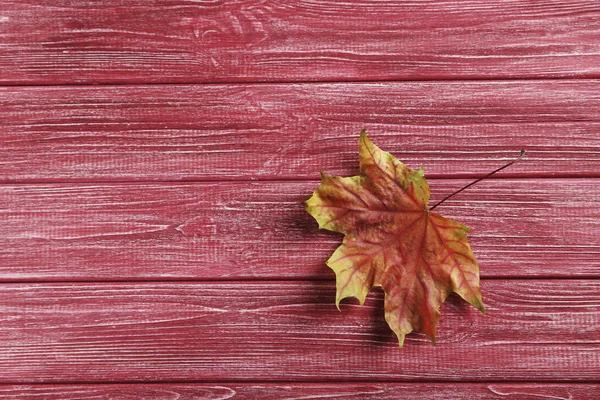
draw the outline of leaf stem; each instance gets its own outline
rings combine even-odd
[[[486,179],[498,172],[512,165],[518,161],[524,156],[526,152],[525,150],[521,150],[520,156],[503,166],[474,181],[460,189],[452,193],[431,207],[430,207],[429,211],[431,211],[450,198],[482,180]]]

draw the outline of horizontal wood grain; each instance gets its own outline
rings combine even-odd
[[[285,179],[317,179],[320,170],[343,175],[357,173],[358,133],[365,127],[374,142],[413,168],[424,166],[427,176],[448,177],[482,175],[515,158],[521,148],[528,151],[527,157],[505,173],[516,176],[600,176],[600,80],[573,81],[461,82],[354,84],[131,86],[0,88],[0,120],[4,121],[0,135],[0,181],[59,181]]]
[[[479,2],[475,0],[418,2],[394,0],[383,3],[379,1],[225,1],[110,0],[96,1],[1,0],[0,5],[0,84],[126,83],[169,82],[361,80],[565,77],[598,77],[600,73],[600,10],[595,0],[548,0],[533,2],[523,0]]]
[[[50,385],[46,384],[28,385],[0,385],[0,399],[42,398],[46,400],[62,400],[75,397],[79,400],[95,400],[99,399],[124,400],[143,398],[157,400],[216,400],[239,399],[284,400],[328,399],[387,400],[396,400],[401,396],[406,396],[412,400],[422,400],[441,399],[464,400],[504,399],[513,400],[571,400],[596,400],[600,385],[586,384],[567,384],[493,383],[482,384],[470,383],[382,383],[310,384],[293,383],[277,384],[234,384],[228,383],[210,384],[143,384]]]
[[[275,282],[88,284],[0,284],[0,316],[0,383],[46,382],[169,381],[291,381],[422,380],[517,381],[598,381],[600,375],[600,280],[512,280],[482,282],[483,296],[489,315],[485,316],[457,297],[450,297],[443,307],[435,347],[421,334],[409,334],[402,350],[383,319],[383,295],[378,292],[370,295],[364,307],[346,301],[339,313],[334,304],[335,286],[333,282]]]
[[[165,183],[84,185],[78,184],[0,185],[0,279],[5,281],[42,280],[267,279],[300,279],[333,278],[333,273],[324,263],[341,242],[341,234],[318,230],[316,222],[304,210],[303,203],[319,185],[318,181],[297,182]],[[470,241],[481,266],[483,277],[600,277],[600,179],[504,179],[483,181],[438,207],[436,211],[472,227]],[[466,184],[466,180],[430,180],[433,203]]]
[[[0,0],[0,355],[0,398],[89,399],[272,399],[345,398],[368,399],[597,399],[600,392],[600,49],[600,6],[595,0],[389,1],[153,0]],[[435,347],[420,333],[410,333],[402,350],[383,318],[383,293],[375,289],[363,307],[348,299],[336,310],[334,274],[324,265],[342,236],[319,230],[302,205],[318,184],[319,171],[348,176],[357,173],[358,132],[365,127],[374,142],[414,168],[424,166],[432,188],[432,203],[527,150],[527,156],[508,170],[467,190],[435,210],[473,227],[470,241],[481,266],[483,300],[490,315],[484,316],[454,295],[443,306]]]

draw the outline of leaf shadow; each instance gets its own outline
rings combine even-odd
[[[277,218],[276,224],[281,227],[282,234],[287,233],[289,239],[295,242],[296,249],[302,252],[304,260],[302,273],[306,275],[309,279],[335,279],[335,274],[327,267],[326,262],[336,248],[340,245],[343,238],[342,234],[318,228],[318,224],[311,215],[304,210],[304,203],[298,202],[297,207],[293,207],[293,212],[284,213]]]
[[[304,254],[304,263],[302,273],[306,287],[304,294],[298,299],[300,303],[309,307],[309,312],[316,315],[331,308],[335,309],[335,274],[326,264],[327,259],[341,242],[342,236],[341,234],[320,229],[313,217],[304,210],[304,202],[298,201],[292,212],[281,214],[276,223],[286,231],[291,232],[291,236],[300,242],[301,250]],[[308,320],[315,325],[320,325],[319,318]]]
[[[481,316],[479,311],[475,309],[459,296],[455,294],[451,294],[444,303],[441,308],[441,315],[437,331],[436,338],[436,343],[452,343],[461,341],[472,335],[471,330],[475,323],[476,318],[480,318]],[[382,288],[375,288],[368,296],[364,306],[369,306],[370,318],[370,329],[369,334],[371,343],[380,347],[386,347],[391,345],[398,346],[397,337],[385,320],[384,303],[384,294]],[[426,335],[419,331],[414,331],[405,336],[405,346],[412,346],[419,345],[430,346],[434,345]]]
[[[381,347],[387,347],[391,345],[397,346],[397,338],[393,331],[390,328],[385,319],[384,302],[384,293],[382,288],[378,287],[372,289],[365,302],[365,305],[371,305],[370,314],[371,325],[369,333],[371,342],[376,346]]]

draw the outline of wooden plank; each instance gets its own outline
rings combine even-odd
[[[0,186],[0,279],[6,281],[35,280],[91,280],[226,279],[275,278],[280,279],[333,278],[333,273],[324,263],[341,241],[341,234],[318,230],[316,222],[304,211],[303,203],[319,185],[317,181],[303,182],[169,183],[85,185],[59,184]],[[596,179],[484,180],[435,210],[473,228],[470,241],[481,265],[481,274],[485,277],[598,277],[600,273],[600,210],[600,180]],[[431,180],[432,204],[466,184],[465,180]]]
[[[374,142],[414,168],[424,165],[428,176],[453,177],[485,174],[518,155],[520,149],[528,150],[527,158],[506,172],[515,176],[599,176],[600,157],[600,81],[574,81],[464,82],[349,84],[154,86],[0,88],[0,119],[3,123],[0,139],[0,181],[63,181],[277,179],[316,179],[321,169],[341,176],[357,172],[358,133],[366,127]]]
[[[600,73],[600,8],[595,0],[491,1],[483,3],[475,0],[417,2],[393,1],[310,1],[299,2],[243,1],[212,2],[152,0],[54,1],[44,0],[16,1],[2,0],[0,4],[0,84],[109,83],[267,81],[463,79],[566,77],[598,77]]]
[[[334,304],[335,285],[331,282],[232,282],[224,283],[16,284],[0,285],[2,323],[0,327],[0,383],[58,382],[203,381],[330,381],[346,382],[359,380],[416,381],[430,380],[509,381],[598,381],[600,375],[600,280],[513,280],[482,282],[485,303],[490,315],[486,317],[457,297],[452,297],[444,304],[435,347],[421,334],[409,334],[403,349],[398,348],[397,340],[384,321],[381,293],[371,294],[365,306],[344,304],[340,314]]]
[[[588,384],[536,384],[524,383],[516,384],[494,383],[479,384],[469,383],[410,383],[406,384],[390,383],[306,384],[296,383],[274,384],[235,384],[227,383],[211,384],[123,384],[49,385],[45,384],[29,385],[0,385],[0,399],[42,398],[46,400],[62,400],[75,397],[79,400],[95,400],[99,398],[108,398],[112,400],[121,400],[137,398],[144,398],[156,400],[166,400],[179,399],[183,400],[202,399],[220,400],[233,399],[292,400],[337,398],[344,399],[379,400],[396,400],[401,396],[416,400],[429,400],[433,398],[460,400],[483,400],[490,399],[535,400],[541,398],[558,400],[585,399],[596,400],[600,389],[600,385]]]

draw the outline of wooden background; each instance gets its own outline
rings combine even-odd
[[[0,355],[0,398],[91,399],[254,399],[350,398],[355,399],[600,399],[600,91],[600,2],[593,0],[496,1],[168,0],[0,0]],[[366,127],[372,140],[415,169],[423,165],[432,188],[432,203],[528,150],[523,161],[446,202],[437,210],[472,227],[471,244],[480,262],[486,317],[453,296],[444,305],[435,347],[420,332],[409,335],[402,350],[383,319],[382,292],[372,292],[363,308],[348,300],[336,311],[334,275],[324,264],[341,239],[340,235],[320,231],[301,203],[318,187],[319,171],[350,176],[358,172],[358,133]]]

